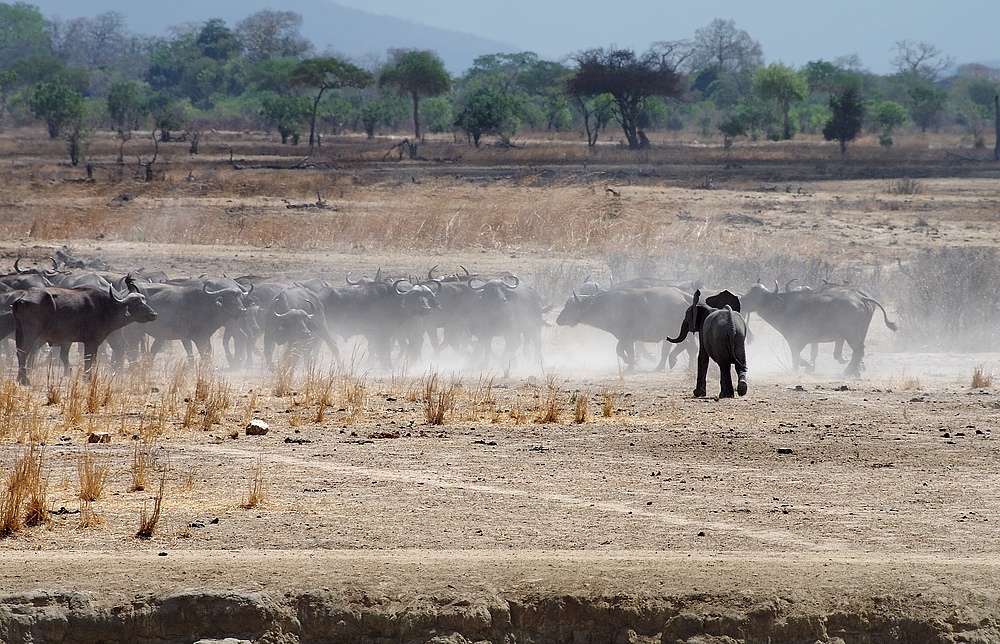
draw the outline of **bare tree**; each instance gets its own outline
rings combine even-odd
[[[928,43],[902,40],[895,43],[894,48],[896,54],[892,60],[892,64],[900,74],[913,76],[933,83],[942,72],[954,64],[954,58],[943,56],[941,51],[935,46]]]
[[[236,23],[236,32],[243,44],[246,57],[253,62],[285,57],[298,57],[308,54],[312,49],[312,44],[298,33],[303,21],[302,16],[292,11],[279,11],[263,9]]]

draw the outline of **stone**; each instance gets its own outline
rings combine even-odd
[[[245,431],[247,436],[258,435],[266,435],[269,430],[269,425],[265,422],[258,419],[254,419],[249,422]]]
[[[88,435],[88,443],[111,443],[111,437],[110,433],[106,432],[94,432]]]

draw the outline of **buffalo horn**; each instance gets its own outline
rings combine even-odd
[[[213,290],[209,290],[209,283],[206,281],[203,286],[203,291],[207,294],[211,296],[219,295],[227,290],[225,287],[219,289]]]
[[[437,269],[439,265],[435,265],[429,269],[427,275],[427,280],[430,281],[434,281],[435,279],[434,275],[433,275],[435,270]]]
[[[361,284],[361,280],[356,280],[352,281],[351,276],[352,272],[348,272],[348,273],[345,278],[346,282],[350,285],[355,286]]]
[[[519,278],[515,275],[505,275],[502,279],[505,286],[510,289],[514,289],[517,288],[520,282]],[[509,279],[513,280],[512,283],[507,280]]]
[[[798,278],[791,278],[791,279],[787,281],[783,290],[787,293],[790,289],[790,285],[795,282],[798,281]]]
[[[109,286],[109,293],[113,300],[119,303],[124,303],[124,298],[120,297],[113,286]]]
[[[393,288],[399,295],[403,295],[412,290],[412,284],[410,288],[404,290],[400,290],[400,283],[408,281],[405,279],[400,279],[394,280],[393,284]]]

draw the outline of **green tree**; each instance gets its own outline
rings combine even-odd
[[[394,89],[400,96],[408,96],[412,101],[414,132],[415,139],[421,139],[419,111],[419,102],[421,97],[430,97],[439,96],[450,91],[452,80],[439,56],[434,52],[426,50],[392,50],[391,54],[392,60],[378,72],[378,87]]]
[[[451,131],[453,125],[455,120],[452,104],[445,95],[426,99],[423,103],[423,110],[424,118],[428,131],[435,133],[443,133]]]
[[[65,127],[83,118],[83,96],[58,77],[50,81],[43,81],[36,84],[31,98],[29,102],[29,106],[36,118],[44,119],[50,138],[58,138]]]
[[[883,135],[890,136],[894,129],[904,124],[907,119],[907,114],[905,108],[901,105],[893,101],[882,101],[875,105],[871,113],[872,122],[873,121],[883,128]]]
[[[306,59],[299,62],[289,75],[289,81],[292,86],[300,86],[309,87],[316,90],[311,111],[309,144],[311,151],[315,141],[315,128],[318,108],[324,92],[347,87],[362,88],[371,84],[373,80],[372,74],[352,64],[334,57],[324,57]]]
[[[469,97],[465,106],[456,119],[456,125],[466,131],[472,139],[475,146],[479,147],[482,135],[497,135],[505,138],[517,130],[518,124],[516,117],[516,102],[511,96],[488,89],[480,89],[473,92]]]
[[[609,94],[602,94],[592,98],[578,94],[569,89],[569,95],[574,105],[582,117],[589,148],[595,150],[600,133],[614,118],[614,98]]]
[[[907,90],[909,113],[914,123],[920,127],[922,132],[926,132],[928,128],[937,128],[940,123],[940,117],[947,103],[948,95],[944,90],[937,89],[930,84],[921,82],[913,85]]]
[[[123,164],[123,149],[126,142],[132,138],[132,133],[140,127],[149,114],[149,104],[140,91],[136,81],[124,81],[115,84],[110,88],[107,99],[107,111],[112,127],[116,132],[120,141],[118,162]]]
[[[639,120],[646,99],[657,96],[670,97],[680,96],[683,92],[678,74],[652,51],[638,57],[632,50],[620,49],[595,49],[583,53],[577,58],[578,70],[566,81],[570,96],[593,97],[603,94],[610,94],[614,100],[614,118],[621,125],[630,149],[642,148],[644,137],[639,137]]]
[[[289,77],[292,71],[300,63],[296,58],[286,57],[287,58],[265,59],[257,62],[249,67],[247,75],[249,85],[255,89],[262,91],[270,92],[280,95],[285,95],[292,89],[289,81]]]
[[[807,79],[791,68],[780,63],[772,63],[771,65],[757,69],[753,79],[753,91],[763,99],[776,101],[783,116],[783,129],[782,138],[787,140],[792,138],[792,121],[790,114],[792,103],[804,101],[808,96],[809,91]]]
[[[737,136],[747,136],[748,125],[739,114],[734,113],[720,123],[718,127],[724,138],[724,149],[729,150],[732,146],[732,142]]]
[[[12,70],[0,71],[0,132],[4,131],[4,119],[6,115],[10,95],[16,86],[18,81],[18,74]]]
[[[276,129],[281,137],[282,144],[286,144],[289,137],[293,138],[293,143],[297,145],[301,135],[301,123],[310,116],[311,108],[310,102],[303,97],[291,96],[279,96],[275,94],[269,94],[263,98],[260,112],[261,116],[268,125]]]
[[[859,90],[854,86],[848,86],[838,95],[831,95],[829,103],[832,115],[823,130],[824,138],[829,141],[836,140],[840,143],[841,153],[846,153],[846,143],[853,140],[862,129],[865,110]]]
[[[52,42],[49,33],[49,23],[43,16],[37,6],[24,2],[0,3],[0,69],[7,69],[16,61],[28,58],[51,55]]]

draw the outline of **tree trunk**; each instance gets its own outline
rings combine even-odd
[[[994,160],[1000,161],[1000,95],[995,95],[994,101],[995,105],[995,135]]]
[[[310,123],[310,132],[309,139],[310,155],[314,145],[316,117],[318,109],[318,105],[321,99],[322,94],[324,90],[321,88],[314,101]]]
[[[419,116],[418,106],[419,100],[419,96],[415,91],[412,95],[413,105],[413,116],[415,132],[415,140],[420,141],[421,139]]]

